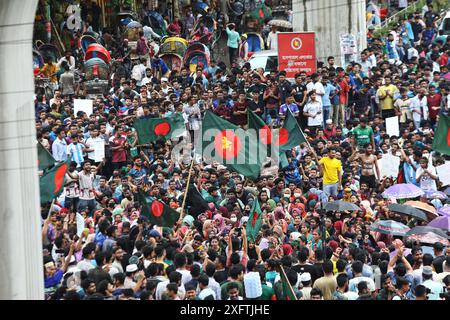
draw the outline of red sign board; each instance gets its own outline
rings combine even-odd
[[[315,36],[314,32],[282,32],[277,34],[278,36],[278,59],[279,71],[286,71],[286,78],[294,78],[296,73],[305,72],[309,75],[316,72]]]

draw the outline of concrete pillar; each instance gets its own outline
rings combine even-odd
[[[38,1],[34,0],[19,1],[15,0],[1,0],[0,5],[0,95],[1,99],[0,114],[0,219],[1,223],[0,240],[0,299],[44,299],[41,231],[40,216],[39,191],[37,171],[37,158],[33,99],[34,89],[32,63],[32,43],[34,18]]]
[[[354,34],[358,42],[358,50],[364,49],[367,45],[366,36],[365,0],[292,0],[293,6],[293,27],[294,31],[314,31],[316,34],[316,51],[317,59],[326,62],[327,56],[335,56],[337,62],[340,62],[340,35],[349,33]]]

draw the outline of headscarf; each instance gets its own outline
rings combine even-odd
[[[284,244],[282,247],[284,255],[291,255],[293,252],[292,246],[289,244]]]
[[[276,203],[273,199],[269,199],[268,198],[267,203],[270,207],[270,210],[273,211],[276,207]]]
[[[343,222],[339,220],[334,223],[334,228],[337,235],[341,235],[342,233]]]
[[[186,215],[183,219],[183,225],[186,225],[190,227],[192,226],[195,219],[190,215]]]
[[[218,209],[223,217],[225,218],[229,218],[230,216],[228,209],[224,206],[219,207]]]
[[[276,207],[274,211],[274,216],[276,221],[277,220],[281,219],[285,217],[284,209],[281,207]]]
[[[224,219],[221,214],[215,214],[213,219],[215,223],[215,221],[219,221],[219,225],[214,224],[218,230],[219,232],[223,231],[226,226]]]

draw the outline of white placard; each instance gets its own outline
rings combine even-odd
[[[93,112],[93,100],[89,99],[74,99],[74,115],[76,116],[78,111],[82,111],[86,113],[89,117]]]
[[[443,183],[443,187],[444,186],[450,185],[450,161],[446,161],[444,165],[438,166],[436,168],[437,173],[439,180]]]
[[[94,161],[97,162],[102,162],[105,157],[105,143],[103,139],[102,140],[96,141],[92,141],[91,144],[90,148],[94,149]]]
[[[399,137],[400,133],[399,126],[399,121],[398,116],[393,117],[387,118],[386,119],[386,132],[390,137],[395,136]]]
[[[397,178],[399,172],[400,158],[396,156],[394,156],[390,154],[384,154],[382,158],[383,159],[378,160],[378,165],[380,170],[381,178],[386,177],[390,177]]]
[[[83,231],[85,229],[85,225],[84,218],[80,215],[82,214],[76,213],[77,232],[78,237],[81,237],[81,235]]]

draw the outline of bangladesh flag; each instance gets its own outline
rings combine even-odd
[[[283,266],[280,266],[281,271],[280,273],[282,285],[283,296],[283,300],[297,300],[297,296],[296,296],[294,291],[288,279],[284,269]]]
[[[254,199],[252,207],[247,224],[247,236],[250,241],[255,242],[262,223],[262,213],[258,199]]]
[[[44,148],[40,142],[37,142],[38,160],[38,166],[39,170],[43,170],[47,169],[55,164],[56,161],[46,148]]]
[[[178,114],[172,117],[164,118],[136,119],[134,123],[134,127],[136,128],[138,135],[139,143],[144,144],[149,143],[160,140],[166,141],[172,138],[182,136],[185,131],[184,118]]]
[[[434,137],[433,145],[432,146],[433,150],[434,150],[446,155],[450,155],[450,117],[442,114],[439,116],[439,120],[437,128]]]
[[[65,183],[65,176],[67,171],[69,167],[70,159],[65,162],[57,165],[45,173],[40,179],[40,197],[41,203],[45,203],[50,202],[58,196],[63,190]]]
[[[266,146],[267,153],[265,155],[267,156],[271,156],[272,140],[272,132],[271,127],[264,122],[256,113],[248,109],[248,128],[256,130],[258,135],[259,142],[261,147]],[[265,162],[264,154],[260,154],[260,159]]]
[[[138,199],[142,207],[141,214],[149,218],[151,223],[156,225],[164,227],[173,227],[179,218],[180,217],[180,213],[170,207],[160,200],[146,195],[143,191],[139,190]]]
[[[202,124],[202,151],[205,158],[215,160],[229,169],[250,178],[255,179],[259,176],[261,164],[258,158],[258,139],[237,126],[219,117],[209,110],[207,110]]]
[[[278,135],[275,141],[279,148],[280,152],[285,151],[291,150],[302,143],[306,142],[306,139],[294,116],[288,107],[286,117],[282,128],[280,128]]]

